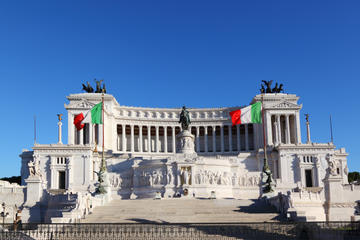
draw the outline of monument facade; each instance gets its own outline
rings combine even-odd
[[[228,113],[242,107],[204,108],[155,108],[123,106],[110,94],[104,94],[104,124],[93,124],[88,116],[82,122],[85,126],[79,131],[73,124],[75,115],[86,113],[102,99],[101,89],[95,93],[89,92],[69,95],[65,107],[67,111],[68,137],[67,145],[63,143],[61,129],[61,117],[59,117],[59,141],[54,144],[35,144],[32,151],[24,151],[21,155],[21,168],[22,184],[33,191],[33,198],[28,197],[25,205],[30,209],[40,205],[37,213],[42,221],[56,221],[56,214],[51,214],[51,206],[65,194],[75,194],[79,202],[80,215],[89,210],[89,205],[95,206],[115,198],[127,199],[191,197],[202,197],[254,199],[262,196],[261,179],[264,162],[264,137],[262,124],[244,124],[233,126]],[[300,121],[302,105],[298,103],[299,97],[294,94],[283,93],[282,86],[272,91],[262,87],[261,94],[255,95],[249,103],[262,102],[268,164],[274,180],[275,194],[279,193],[309,191],[319,195],[321,204],[315,206],[322,211],[322,216],[317,220],[325,220],[326,212],[321,205],[325,203],[326,199],[323,189],[328,187],[327,177],[329,168],[341,186],[348,184],[347,177],[347,154],[344,148],[336,149],[332,143],[315,143],[310,141],[310,127],[307,128],[308,139],[307,143],[302,143]],[[95,192],[103,150],[106,163],[109,186],[106,200],[91,199],[90,195]],[[64,214],[59,216],[65,219]]]

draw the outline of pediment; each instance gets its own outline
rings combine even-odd
[[[68,108],[85,109],[89,109],[95,106],[95,104],[85,99],[81,99],[80,101],[72,101],[69,105],[65,106]]]
[[[282,102],[274,104],[266,108],[271,109],[301,109],[302,105],[298,105],[291,102],[286,101],[282,101]]]

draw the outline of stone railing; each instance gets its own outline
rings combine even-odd
[[[360,235],[360,222],[335,222],[327,223],[323,222],[305,223],[290,223],[268,222],[266,223],[224,223],[202,224],[195,223],[185,224],[180,223],[176,224],[163,224],[147,223],[125,224],[28,224],[20,226],[14,231],[14,225],[6,225],[4,230],[0,230],[0,239],[33,239],[42,240],[49,239],[76,240],[121,239],[174,239],[178,240],[183,239],[219,239],[223,240],[238,239],[261,239],[265,240],[270,239],[317,239],[321,240],[334,239],[359,239]]]
[[[322,195],[322,189],[318,189],[318,191],[314,191],[307,189],[299,189],[298,193],[294,191],[288,191],[286,195],[280,192],[279,191],[278,195],[267,199],[268,203],[276,208],[279,213],[285,217],[292,220],[297,221],[310,221],[325,220],[324,210],[323,207],[324,199]]]

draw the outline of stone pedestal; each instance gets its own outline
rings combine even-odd
[[[345,219],[343,218],[344,214],[344,209],[345,211],[344,204],[343,194],[342,177],[339,175],[333,175],[329,174],[325,179],[324,181],[325,189],[325,201],[326,199],[325,206],[326,220],[329,221],[350,221],[350,219]]]
[[[29,176],[25,181],[27,186],[26,195],[26,199],[25,206],[29,206],[30,207],[36,205],[36,203],[40,201],[43,194],[42,183],[40,176]]]
[[[26,179],[25,180],[27,186],[26,191],[26,200],[22,213],[22,218],[23,222],[41,222],[41,209],[40,202],[43,195],[42,181],[40,176],[34,175],[35,176],[30,176]]]
[[[107,171],[105,171],[103,175],[104,177],[104,188],[106,192],[105,195],[105,200],[106,202],[110,202],[112,199],[111,194],[112,192],[110,183],[109,176]]]
[[[190,131],[186,130],[183,130],[176,136],[178,141],[177,152],[178,153],[184,153],[188,154],[195,153],[195,148],[194,139],[195,139],[194,135],[192,135]]]

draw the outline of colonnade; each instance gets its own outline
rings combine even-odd
[[[195,137],[195,150],[199,153],[217,153],[247,151],[255,150],[256,144],[256,140],[254,132],[258,129],[252,124],[246,124],[237,126],[225,125],[193,126],[189,129]],[[179,126],[162,126],[157,125],[153,126],[149,125],[125,124],[119,124],[117,127],[117,151],[124,152],[159,153],[176,153],[176,136],[181,130]]]
[[[271,114],[271,120],[272,140],[275,145],[282,143],[287,144],[291,144],[300,143],[300,133],[297,131],[299,122],[298,116],[294,114]]]

